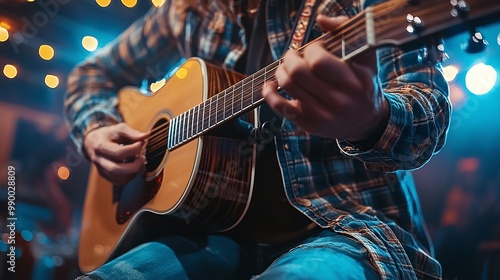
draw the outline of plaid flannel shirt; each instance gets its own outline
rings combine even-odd
[[[439,151],[444,144],[449,123],[450,107],[447,84],[437,66],[422,62],[417,52],[402,52],[396,49],[387,48],[378,50],[380,84],[390,105],[390,116],[387,127],[380,140],[372,147],[365,147],[340,139],[323,139],[301,130],[286,119],[282,131],[276,135],[276,147],[287,196],[292,205],[320,226],[350,236],[365,246],[375,267],[383,279],[407,279],[440,278],[441,267],[432,256],[432,246],[428,238],[413,180],[409,171],[420,167]],[[247,48],[244,28],[240,20],[232,21],[212,4],[207,12],[188,6],[184,0],[169,0],[160,9],[154,8],[128,28],[123,34],[97,54],[76,67],[70,75],[65,103],[66,115],[74,142],[81,149],[83,133],[94,128],[122,121],[117,109],[117,90],[126,85],[139,85],[146,79],[153,81],[165,76],[167,70],[177,65],[181,59],[195,56],[232,70]],[[280,58],[286,49],[296,13],[288,0],[268,0],[268,38],[274,60]],[[356,0],[322,0],[317,12],[334,16],[344,14],[351,16],[360,11],[362,4]]]

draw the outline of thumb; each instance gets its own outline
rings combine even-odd
[[[135,142],[144,140],[145,139],[149,136],[149,132],[141,132],[132,128],[126,124],[122,122],[119,126],[117,133],[119,137],[119,138],[124,139],[130,140],[131,142]]]
[[[336,29],[341,23],[345,22],[348,18],[347,16],[330,17],[322,14],[320,14],[316,17],[316,21],[319,27],[324,31],[332,31]]]

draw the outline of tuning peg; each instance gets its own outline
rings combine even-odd
[[[469,53],[477,53],[483,51],[486,45],[488,44],[486,40],[484,40],[483,35],[479,32],[474,30],[469,38],[467,42],[462,45],[462,49]]]
[[[427,42],[426,46],[418,50],[418,59],[421,64],[426,63],[432,65],[445,61],[449,57],[445,51],[445,47],[442,39],[433,40]]]
[[[451,15],[454,17],[460,16],[462,17],[466,16],[469,12],[470,11],[470,7],[468,3],[466,1],[460,0],[451,0],[450,2],[453,7],[451,11]]]
[[[412,34],[420,32],[423,28],[424,27],[424,23],[421,19],[421,18],[417,16],[413,16],[412,14],[407,14],[406,19],[409,24],[408,24],[406,28],[407,32],[412,33]]]

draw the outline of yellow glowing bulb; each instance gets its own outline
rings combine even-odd
[[[99,6],[104,7],[110,6],[109,5],[111,2],[111,0],[96,0],[96,2]]]
[[[50,88],[56,88],[59,84],[59,78],[57,76],[51,75],[46,75],[45,80],[45,84]]]
[[[62,180],[66,180],[68,179],[70,175],[70,171],[67,167],[63,166],[62,166],[58,168],[57,173],[58,177]]]
[[[186,77],[188,73],[187,69],[183,68],[180,68],[175,74],[179,79],[183,79],[186,78]]]
[[[165,0],[152,0],[152,4],[157,7],[161,7],[165,2]]]
[[[165,86],[166,80],[164,79],[161,80],[151,84],[150,87],[151,92],[155,92],[159,90],[164,84]]]
[[[7,29],[1,26],[0,27],[0,42],[4,42],[8,40],[9,36],[9,33]]]
[[[47,45],[41,45],[39,48],[39,54],[42,59],[47,60],[51,60],[54,56],[54,50],[51,46]]]
[[[82,45],[86,50],[91,52],[97,49],[98,45],[98,41],[95,37],[89,36],[85,36],[82,40]]]
[[[29,2],[34,2],[36,0],[26,0]]]
[[[137,0],[121,0],[122,4],[127,7],[129,8],[133,8],[137,3]]]
[[[7,63],[4,67],[3,72],[6,77],[12,79],[17,76],[17,74],[18,72],[16,67],[12,65],[8,64]]]

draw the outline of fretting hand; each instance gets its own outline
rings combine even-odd
[[[389,106],[375,77],[373,56],[365,62],[346,62],[327,51],[322,42],[318,41],[311,44],[304,49],[302,53],[292,50],[287,52],[275,75],[277,81],[266,84],[263,89],[263,96],[267,103],[278,113],[283,112],[295,117],[291,120],[308,132],[324,137],[344,139],[352,141],[361,141],[372,137],[385,129],[389,113]],[[320,15],[316,19],[319,26],[324,30],[333,30],[347,18],[345,17],[332,18]],[[278,87],[285,90],[293,99],[289,100],[278,94]]]

